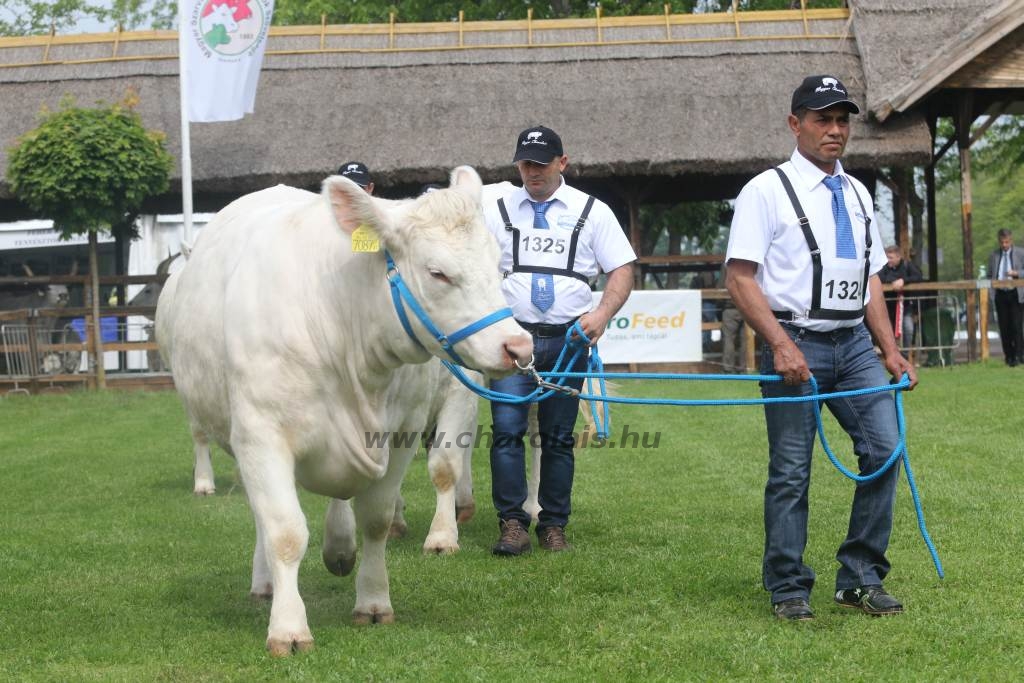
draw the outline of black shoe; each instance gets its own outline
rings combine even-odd
[[[887,593],[881,585],[873,585],[855,589],[838,590],[835,595],[835,602],[842,607],[861,609],[872,616],[892,615],[903,613],[903,605],[892,596]]]
[[[805,598],[792,598],[773,604],[773,610],[776,617],[781,620],[807,621],[814,619],[814,614]]]
[[[531,543],[528,531],[522,523],[514,519],[500,521],[500,537],[498,541],[492,548],[492,554],[506,556],[516,556],[531,552]]]

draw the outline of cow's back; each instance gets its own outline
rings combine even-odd
[[[279,325],[264,293],[286,287],[302,270],[287,272],[299,257],[296,253],[310,238],[298,232],[314,230],[318,220],[301,220],[306,212],[323,213],[316,194],[279,185],[241,198],[227,206],[204,228],[184,268],[169,277],[160,298],[157,322],[159,339],[192,422],[226,448],[230,430],[230,391],[238,380],[237,365],[245,360],[237,357],[253,341],[250,326],[265,326],[268,331]],[[297,233],[289,240],[289,230]],[[319,222],[327,221],[326,213]]]

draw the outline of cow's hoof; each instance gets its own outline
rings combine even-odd
[[[347,556],[339,554],[330,558],[325,551],[321,556],[325,566],[329,572],[337,576],[348,576],[352,571],[356,563],[356,555],[354,552],[351,556]]]
[[[474,517],[476,509],[475,502],[470,502],[469,504],[461,506],[456,505],[456,515],[457,523],[461,524],[469,522]]]
[[[445,535],[438,534],[438,535],[431,534],[426,538],[423,548],[424,555],[452,555],[460,550],[457,539],[453,539]]]
[[[249,596],[252,601],[261,601],[259,602],[272,600],[273,596],[273,592],[271,588],[267,588],[258,590],[254,589],[250,591]]]
[[[404,522],[393,522],[389,528],[388,537],[389,539],[404,538],[408,531],[408,525]]]
[[[272,657],[285,657],[289,656],[294,652],[307,652],[313,649],[314,645],[312,636],[307,633],[302,636],[298,636],[282,638],[268,638],[267,643],[267,648]]]
[[[395,620],[393,610],[389,608],[385,611],[369,613],[353,610],[352,623],[358,626],[374,624],[393,624]]]
[[[194,490],[194,495],[199,496],[209,496],[215,494],[215,487],[211,486],[199,486],[197,485]]]

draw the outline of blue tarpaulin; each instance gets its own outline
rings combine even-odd
[[[118,341],[117,317],[101,317],[100,322],[101,338],[103,342],[113,342]],[[70,324],[81,342],[86,342],[85,318],[73,318]]]

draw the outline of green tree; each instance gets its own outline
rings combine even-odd
[[[165,149],[163,133],[146,131],[133,107],[138,102],[134,93],[129,93],[121,103],[88,109],[75,107],[72,99],[66,98],[57,112],[43,111],[39,127],[21,136],[10,152],[6,176],[16,197],[40,215],[50,218],[63,237],[88,233],[93,319],[98,321],[99,294],[97,264],[97,233],[104,230],[122,238],[135,236],[135,221],[145,199],[166,191],[172,159]],[[104,382],[101,362],[97,365],[100,387]]]
[[[0,35],[11,36],[47,34],[52,28],[58,33],[66,33],[82,19],[93,19],[112,30],[119,25],[125,30],[158,28],[172,28],[178,5],[172,0],[53,0],[44,2],[24,0],[9,0],[0,6]]]

